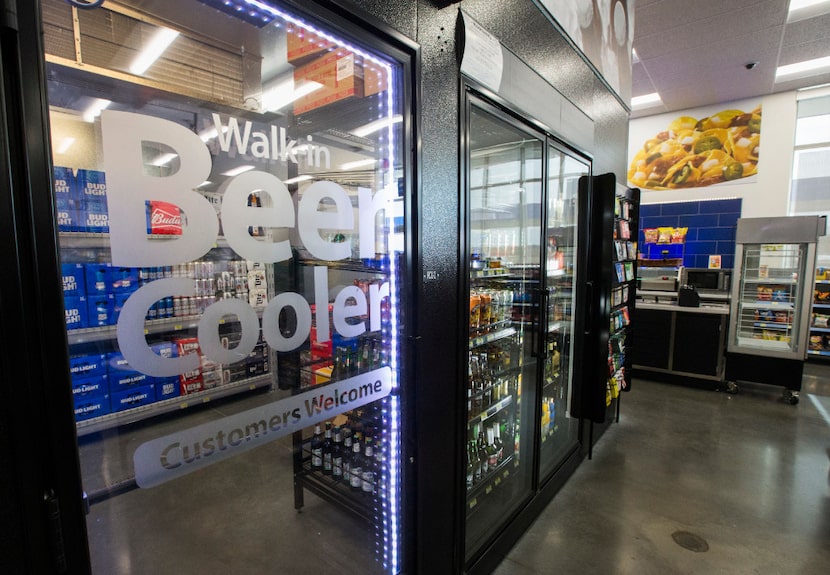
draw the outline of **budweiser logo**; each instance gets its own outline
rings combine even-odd
[[[182,217],[179,208],[175,205],[164,202],[151,202],[149,218],[149,233],[154,234],[181,235],[182,231]]]

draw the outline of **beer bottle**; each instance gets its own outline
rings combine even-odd
[[[493,425],[494,441],[494,445],[496,450],[497,456],[497,463],[502,463],[504,459],[504,446],[502,442],[500,437],[501,431],[501,424],[497,422]]]
[[[311,463],[312,469],[319,470],[323,468],[323,456],[322,452],[323,442],[323,436],[319,422],[315,427],[314,434],[311,441]]]
[[[347,427],[343,430],[342,468],[342,479],[347,485],[350,484],[351,474],[351,469],[352,447],[353,442],[351,429]]]
[[[466,486],[468,490],[473,487],[475,476],[475,464],[474,464],[469,444],[468,443],[467,449],[467,453],[466,482]]]
[[[332,473],[333,477],[337,482],[343,479],[343,457],[342,438],[341,427],[337,424],[334,428],[333,436],[332,455]]]
[[[482,478],[486,477],[489,472],[489,455],[487,451],[487,444],[483,430],[479,429],[476,447],[478,457],[481,462],[481,474]]]
[[[351,467],[350,486],[353,491],[362,491],[363,469],[363,455],[361,451],[361,446],[359,440],[355,439],[352,452]]]
[[[473,462],[473,485],[478,484],[482,478],[482,471],[481,462],[478,456],[476,446],[476,440],[471,440],[468,444],[468,458]]]
[[[333,446],[332,437],[332,426],[331,422],[325,422],[325,434],[322,446],[323,469],[323,473],[327,475],[332,475],[332,469]]]
[[[487,429],[487,439],[486,437],[487,444],[486,449],[488,456],[488,469],[492,471],[497,467],[498,463],[498,457],[497,450],[495,446],[494,431],[492,427]]]
[[[366,495],[370,495],[373,493],[375,486],[375,461],[372,437],[367,437],[365,442],[363,458],[362,478],[362,492]]]

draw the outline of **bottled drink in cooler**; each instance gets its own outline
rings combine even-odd
[[[311,465],[313,469],[321,470],[323,466],[323,456],[322,452],[323,444],[323,437],[320,424],[315,425],[314,434],[311,441]]]
[[[333,459],[333,446],[331,422],[325,422],[325,434],[322,446],[323,469],[323,473],[327,475],[332,475]]]
[[[338,481],[343,479],[343,457],[342,434],[341,427],[337,424],[334,428],[333,436],[332,457],[332,477]]]
[[[356,438],[354,438],[350,470],[350,486],[353,491],[358,491],[362,490],[363,470],[363,456],[361,449],[360,441]]]
[[[367,437],[365,442],[363,458],[363,464],[361,478],[361,487],[363,494],[370,495],[373,493],[375,485],[375,460],[372,437]]]

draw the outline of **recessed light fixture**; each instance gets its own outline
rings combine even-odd
[[[301,85],[295,85],[292,77],[267,90],[262,95],[262,109],[265,111],[275,112],[285,107],[289,104],[312,93],[317,90],[323,87],[322,83],[306,80]]]
[[[300,175],[286,180],[282,183],[288,184],[299,183],[299,182],[308,181],[314,179],[314,177],[310,175]]]
[[[179,32],[168,28],[160,28],[147,45],[138,55],[130,66],[130,72],[135,75],[141,75],[159,58],[175,39],[179,34]]]
[[[251,165],[242,165],[222,173],[221,175],[232,177],[248,171],[254,169],[255,166]]]
[[[830,72],[830,56],[824,57],[791,64],[777,67],[775,82],[802,78]]]
[[[178,154],[170,152],[171,153],[165,153],[158,156],[149,164],[158,167],[164,166],[168,164],[178,157]]]
[[[83,114],[84,121],[91,123],[100,115],[102,111],[108,107],[112,102],[106,99],[96,98],[91,105],[87,107]]]
[[[378,131],[388,126],[402,122],[402,115],[393,115],[393,116],[380,119],[361,126],[351,131],[352,134],[359,137],[364,137],[370,134]]]
[[[345,163],[340,166],[340,169],[345,171],[374,165],[377,160],[370,158]]]
[[[61,140],[61,144],[57,147],[56,152],[58,154],[65,154],[74,143],[76,139],[73,137],[66,137]]]
[[[824,14],[830,13],[830,0],[790,0],[787,22],[794,22],[811,18]]]
[[[662,100],[658,92],[632,97],[631,102],[631,109],[643,109],[658,106],[662,104]]]

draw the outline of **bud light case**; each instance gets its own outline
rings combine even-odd
[[[85,264],[85,278],[86,292],[88,296],[96,296],[102,294],[110,293],[110,264],[104,263],[97,263],[95,264]]]
[[[74,329],[84,328],[88,327],[87,299],[83,296],[68,296],[64,298],[66,327],[67,330]]]
[[[108,233],[109,231],[107,204],[101,205],[92,204],[87,206],[81,211],[82,217],[80,224],[81,230],[90,233]]]
[[[53,169],[53,188],[55,197],[57,212],[74,210],[78,207],[77,198],[75,191],[75,177],[71,168],[56,166]]]
[[[56,211],[56,218],[59,232],[76,232],[83,231],[78,211],[74,209],[64,208],[58,207]]]
[[[87,297],[87,309],[88,327],[100,327],[115,324],[115,315],[114,294],[101,293],[93,296],[91,295]]]
[[[61,265],[61,269],[63,289],[64,296],[78,296],[85,295],[86,291],[85,284],[85,268],[83,264],[78,264],[66,263]]]
[[[113,352],[107,355],[107,372],[109,376],[110,388],[113,392],[125,386],[144,385],[148,384],[152,382],[152,378],[145,374],[134,370],[120,352]]]
[[[77,355],[69,357],[70,374],[73,380],[88,378],[107,374],[106,354],[87,354],[85,355]]]
[[[88,396],[75,398],[74,412],[76,421],[82,421],[105,415],[111,413],[110,404],[110,397],[107,395],[99,395],[97,396]]]
[[[78,191],[77,195],[86,207],[95,206],[103,207],[103,211],[106,212],[107,200],[107,193],[105,173],[101,171],[81,169],[77,171],[75,182]]]
[[[154,385],[156,401],[160,401],[180,396],[180,384],[178,376],[173,376],[166,378],[156,378]]]
[[[111,412],[119,412],[128,409],[132,409],[155,402],[156,401],[154,385],[141,385],[143,386],[129,387],[116,391],[112,391],[110,395]]]
[[[86,377],[72,381],[72,389],[73,397],[77,403],[81,398],[88,397],[108,396],[109,392],[109,384],[107,374],[90,377]]]
[[[159,201],[145,201],[146,211],[146,221],[147,233],[150,235],[182,235],[183,218],[182,213],[178,206],[167,202]]]

